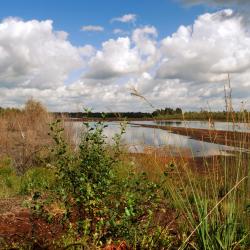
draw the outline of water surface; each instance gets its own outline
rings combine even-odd
[[[181,154],[185,153],[190,154],[196,157],[199,156],[208,156],[213,155],[228,154],[228,152],[234,150],[234,148],[228,146],[191,139],[190,137],[182,135],[174,134],[168,131],[156,128],[148,128],[130,124],[127,124],[125,134],[123,134],[121,143],[125,146],[132,152],[145,152],[151,147],[164,148],[167,153],[174,154]],[[107,127],[104,129],[104,133],[107,138],[108,142],[112,143],[112,139],[116,133],[120,133],[120,126],[119,122],[106,122]],[[80,134],[84,127],[81,122],[73,122],[73,126],[75,133],[75,141],[79,140]],[[95,123],[91,123],[92,127]]]
[[[141,124],[150,125],[164,126],[181,127],[189,128],[208,129],[222,130],[229,131],[235,131],[250,132],[250,124],[248,123],[240,123],[224,122],[216,121],[212,123],[207,121],[191,121],[171,120],[154,120],[150,121],[131,121],[131,123]]]

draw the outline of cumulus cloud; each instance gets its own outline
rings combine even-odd
[[[126,37],[119,37],[117,40],[111,39],[107,41],[102,44],[102,50],[97,51],[96,55],[90,60],[89,65],[89,69],[85,76],[87,78],[102,79],[106,79],[110,78],[119,77],[126,75],[139,73],[149,68],[154,62],[156,58],[156,43],[155,39],[157,35],[157,30],[153,27],[145,26],[147,27],[135,29],[132,35],[132,38]]]
[[[212,0],[208,1],[204,0],[178,0],[180,1],[186,5],[189,6],[201,5],[205,5],[207,7],[214,8],[212,9],[225,8],[233,8],[235,11],[234,15],[238,15],[242,17],[242,23],[249,32],[250,30],[250,1],[248,0]]]
[[[81,31],[94,32],[100,32],[104,31],[104,27],[100,26],[90,25],[86,26],[82,26],[81,28]]]
[[[95,56],[90,61],[90,69],[86,76],[88,78],[93,78],[100,79],[111,78],[126,74],[132,73],[138,71],[140,66],[140,60],[138,56],[137,51],[131,47],[131,40],[127,37],[122,37],[115,40],[111,39],[106,42],[104,42],[102,46],[102,50],[97,52]]]
[[[149,55],[154,55],[156,52],[156,40],[155,40],[158,34],[156,28],[152,26],[146,26],[142,28],[138,28],[133,31],[132,38],[133,42],[135,43],[137,47],[141,52],[142,54]]]
[[[3,20],[0,24],[0,79],[1,87],[5,86],[8,88],[19,87],[28,88],[33,87],[42,89],[43,88],[55,88],[64,84],[64,83],[71,71],[81,67],[82,61],[77,48],[73,47],[67,39],[67,32],[62,32],[54,31],[52,25],[52,21],[48,20],[44,21],[31,20],[26,22],[19,19],[11,18]]]
[[[135,14],[126,14],[120,17],[116,17],[111,19],[111,22],[118,22],[127,23],[131,22],[134,23],[136,21],[137,17],[137,15]]]
[[[91,45],[86,45],[82,47],[78,47],[80,48],[78,49],[80,54],[82,55],[80,56],[86,57],[90,57],[94,55],[96,51],[95,47],[94,47]]]
[[[250,65],[250,35],[242,25],[242,18],[234,14],[232,10],[228,9],[211,14],[208,13],[200,16],[192,26],[181,26],[173,35],[163,39],[161,50],[164,56],[157,72],[157,78],[180,79],[191,82],[195,84],[213,82],[220,82],[227,79],[227,73],[242,73],[249,69]]]
[[[156,108],[167,106],[180,106],[185,109],[200,109],[208,104],[215,109],[224,107],[224,85],[227,80],[227,74],[230,73],[233,92],[234,104],[239,105],[241,101],[247,101],[250,97],[250,34],[243,22],[243,17],[239,14],[235,14],[231,9],[227,9],[213,13],[206,13],[198,17],[191,26],[180,26],[176,32],[162,40],[158,40],[158,33],[155,27],[149,25],[134,29],[130,35],[119,34],[119,38],[106,40],[99,49],[89,44],[78,47],[73,46],[68,40],[67,33],[60,31],[54,31],[52,21],[24,21],[12,18],[4,20],[0,23],[0,103],[4,106],[15,106],[25,102],[26,98],[33,97],[45,103],[50,110],[65,111],[81,111],[83,106],[91,107],[98,111],[153,111],[146,103],[130,95],[130,90],[133,86],[150,101]]]

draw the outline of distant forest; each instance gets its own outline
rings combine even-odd
[[[163,109],[158,109],[152,112],[153,113],[147,112],[105,112],[107,113],[101,112],[52,112],[55,116],[59,117],[78,118],[150,118],[158,116],[175,115],[180,115],[182,114],[182,110],[183,109],[179,108],[174,109],[167,107]],[[14,112],[18,113],[22,111],[21,109],[15,108],[4,108],[0,107],[0,114],[9,113],[9,112],[13,113]]]
[[[153,113],[145,112],[109,112],[105,113],[97,112],[88,112],[90,113],[82,112],[59,112],[53,113],[57,116],[63,116],[71,118],[120,118],[150,118],[158,116],[175,115],[181,115],[182,113],[182,109],[180,108],[173,109],[168,107],[164,109],[158,109],[152,112]]]
[[[143,112],[110,112],[106,113],[96,112],[87,113],[83,112],[75,112],[57,113],[53,113],[59,117],[63,116],[65,117],[77,119],[98,119],[115,120],[127,118],[128,119],[168,119],[201,120],[207,120],[236,121],[245,122],[250,120],[250,112],[245,110],[241,112],[234,112],[218,111],[214,112],[205,110],[197,111],[187,111],[183,112],[181,108],[172,109],[172,108],[167,107],[163,109],[157,109],[151,113]]]
[[[232,120],[244,122],[250,120],[250,112],[246,110],[239,112],[231,112],[229,113],[225,111],[218,111],[214,112],[205,110],[197,111],[187,111],[183,112],[181,108],[178,107],[174,109],[167,107],[162,109],[157,109],[151,113],[149,112],[109,112],[105,113],[99,112],[52,112],[52,114],[59,118],[63,117],[67,119],[100,119],[113,120],[126,119],[124,118],[131,119],[174,119],[197,120],[227,120],[234,121]],[[0,115],[11,113],[16,113],[23,112],[23,109],[13,108],[0,108]]]

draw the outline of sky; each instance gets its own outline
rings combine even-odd
[[[1,3],[0,18],[0,107],[22,107],[29,97],[42,102],[51,111],[81,111],[87,107],[95,111],[111,112],[126,111],[151,111],[156,108],[173,107],[180,107],[186,110],[197,110],[204,109],[221,110],[225,109],[224,86],[228,91],[228,74],[231,81],[234,109],[250,108],[248,101],[250,96],[250,23],[249,19],[250,5],[248,0],[108,0],[76,0],[72,1],[40,0],[9,0]],[[145,98],[140,98],[130,94],[135,92]]]

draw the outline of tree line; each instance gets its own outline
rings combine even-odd
[[[59,118],[63,117],[75,119],[83,119],[81,118],[90,119],[122,119],[126,118],[135,119],[135,118],[142,119],[177,119],[198,120],[206,120],[210,119],[217,120],[228,120],[245,121],[243,120],[250,121],[250,112],[246,110],[238,112],[234,111],[229,114],[228,112],[224,111],[210,111],[206,110],[194,111],[184,111],[179,107],[175,108],[167,107],[165,108],[157,109],[152,112],[105,112],[107,113],[101,112],[51,112],[54,116]],[[24,110],[17,108],[6,108],[0,107],[0,115],[18,113],[22,112]]]

